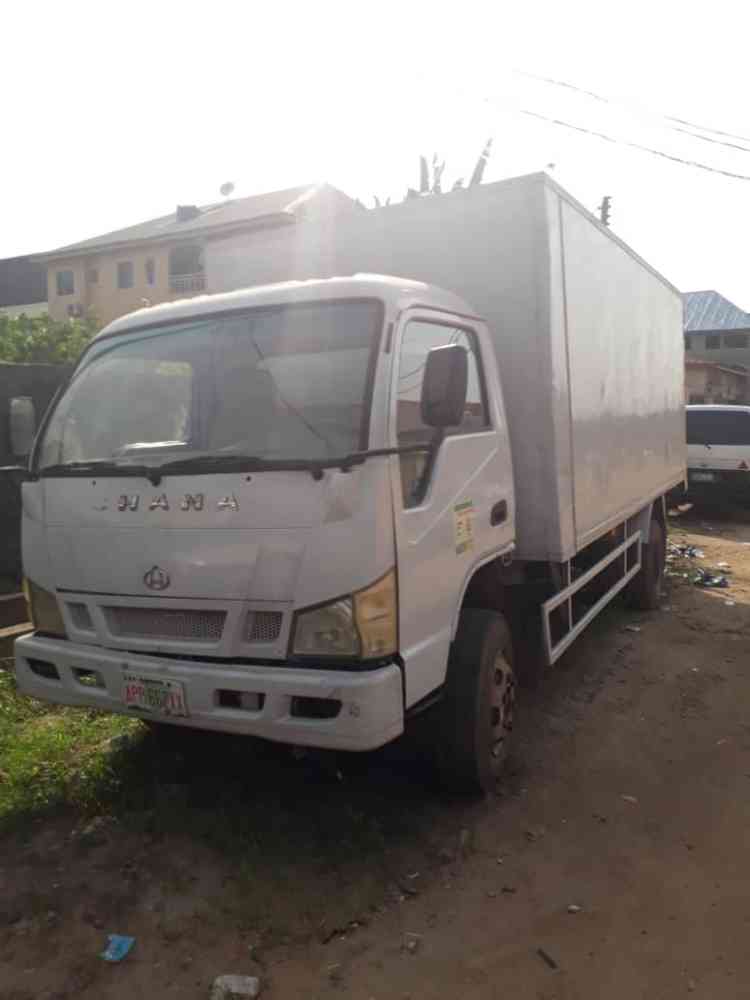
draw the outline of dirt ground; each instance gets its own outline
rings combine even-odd
[[[698,545],[706,559],[673,563],[661,612],[636,615],[620,607],[607,610],[550,675],[541,692],[525,697],[510,774],[495,797],[483,803],[448,800],[397,751],[341,764],[270,762],[274,800],[283,804],[284,823],[306,827],[312,803],[351,802],[341,821],[345,862],[310,865],[296,837],[280,827],[272,856],[223,857],[199,834],[201,802],[189,800],[185,830],[163,834],[153,824],[103,820],[82,834],[80,818],[62,816],[37,822],[33,829],[0,845],[0,999],[207,997],[212,978],[225,972],[261,976],[265,997],[287,1000],[345,997],[355,1000],[519,997],[540,1000],[670,1000],[689,993],[714,1000],[750,997],[750,707],[750,517],[688,514],[672,522],[671,541]],[[724,561],[731,566],[729,590],[700,590],[681,574]],[[120,965],[107,965],[97,956],[110,932],[133,934],[137,945]],[[259,797],[259,811],[269,803],[267,786]],[[193,794],[178,782],[170,794]],[[379,835],[357,839],[360,826]]]

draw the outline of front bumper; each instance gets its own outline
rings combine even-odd
[[[46,701],[98,709],[144,719],[196,728],[251,735],[279,742],[332,749],[367,751],[385,744],[403,733],[404,719],[402,677],[395,663],[364,672],[218,664],[214,662],[186,661],[118,651],[32,635],[16,640],[15,649],[17,683],[21,692]],[[145,710],[125,707],[122,695],[124,669],[149,678],[178,681],[184,685],[189,718],[156,716]],[[293,700],[302,698],[341,701],[340,709],[334,718],[309,718],[293,715]],[[261,696],[258,710],[228,707],[219,703],[221,690]],[[34,661],[55,665],[59,679],[47,679],[31,669]],[[96,671],[103,681],[101,688],[82,683],[78,671]]]

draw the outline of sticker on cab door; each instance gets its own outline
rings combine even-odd
[[[474,506],[472,500],[466,500],[454,506],[454,533],[456,554],[460,555],[472,549],[474,545],[473,524]]]

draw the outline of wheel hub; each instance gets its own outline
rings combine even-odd
[[[496,655],[493,670],[490,715],[490,741],[492,757],[498,758],[503,755],[513,724],[515,697],[515,678],[511,667],[502,651]]]

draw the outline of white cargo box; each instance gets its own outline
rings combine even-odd
[[[293,225],[264,239],[241,237],[214,246],[209,266],[216,290],[276,280],[353,274],[359,272],[392,274],[441,286],[463,297],[488,324],[495,346],[510,430],[516,491],[518,557],[525,559],[563,561],[684,478],[686,465],[682,304],[679,292],[547,176],[537,174],[438,196],[419,198],[375,211],[339,215],[334,222]]]

